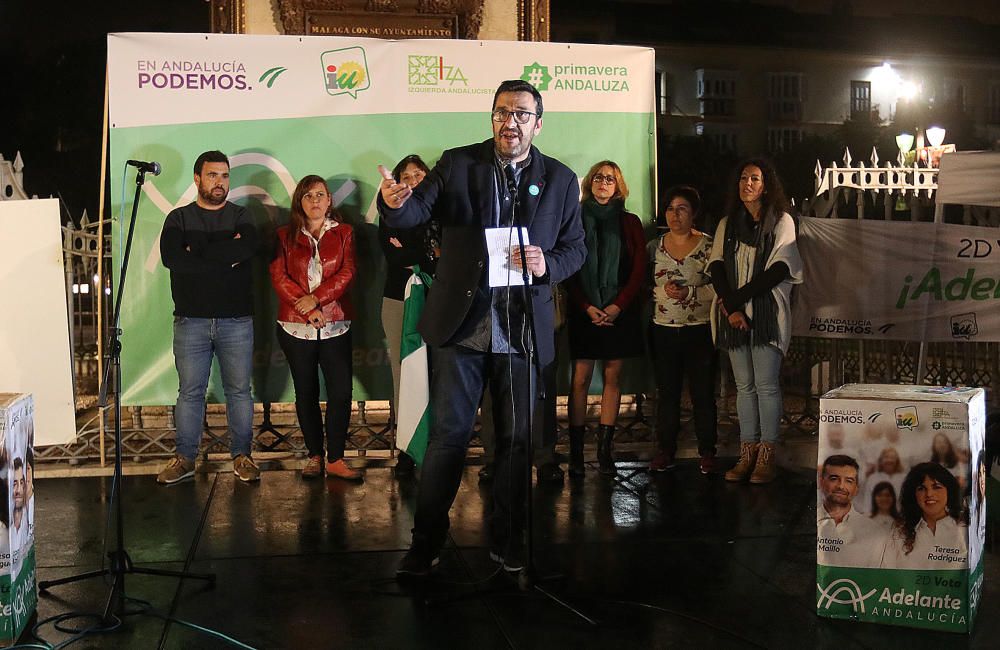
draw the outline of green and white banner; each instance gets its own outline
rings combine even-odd
[[[817,614],[824,617],[964,633],[970,633],[982,593],[983,581],[983,563],[981,562],[972,570],[900,570],[844,568],[817,565]]]
[[[654,216],[655,131],[653,50],[647,48],[539,43],[436,40],[390,41],[333,37],[267,36],[204,34],[111,34],[107,40],[116,261],[122,250],[122,214],[127,221],[134,187],[126,159],[153,160],[162,164],[163,174],[147,178],[140,203],[122,315],[123,401],[129,405],[173,404],[178,382],[172,356],[172,308],[168,273],[159,260],[158,237],[167,212],[196,198],[191,166],[200,152],[216,148],[231,156],[231,200],[249,208],[266,240],[288,217],[290,196],[298,179],[313,172],[328,179],[338,210],[354,228],[359,269],[353,286],[355,399],[389,399],[392,384],[379,315],[385,264],[377,242],[377,216],[373,205],[379,178],[377,164],[390,167],[407,154],[418,153],[432,166],[444,149],[488,139],[493,93],[501,81],[520,77],[536,85],[544,97],[543,129],[534,144],[583,175],[593,163],[606,158],[620,163],[630,188],[628,208],[649,222]],[[254,393],[258,401],[292,401],[293,393],[287,367],[274,338],[276,303],[266,270],[267,243],[255,263],[257,289]],[[214,376],[208,398],[222,402],[221,385]]]
[[[1000,242],[995,228],[929,223],[910,223],[802,218],[797,240],[804,265],[804,284],[798,287],[793,313],[794,335],[833,338],[944,341],[1000,341]]]

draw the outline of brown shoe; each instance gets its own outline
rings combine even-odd
[[[774,445],[767,443],[759,443],[756,464],[750,478],[750,483],[755,484],[764,484],[773,481],[776,475],[776,465],[774,457]]]
[[[351,481],[357,481],[362,479],[362,474],[358,471],[354,470],[347,465],[343,458],[336,461],[326,463],[326,471],[328,476]]]
[[[725,474],[725,480],[732,482],[740,482],[746,480],[754,470],[757,460],[758,444],[750,442],[741,442],[740,449],[740,458],[736,465]]]
[[[175,455],[159,473],[156,480],[160,484],[167,485],[176,483],[180,481],[194,476],[195,464],[194,460],[187,459],[180,455]]]
[[[322,476],[323,472],[323,457],[319,455],[315,455],[309,457],[301,473],[302,478],[314,478]]]
[[[250,456],[240,454],[233,459],[233,463],[234,473],[238,479],[244,482],[254,482],[260,480],[260,469]]]

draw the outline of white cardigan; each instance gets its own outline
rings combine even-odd
[[[777,320],[779,331],[779,340],[769,342],[785,353],[789,346],[791,338],[791,293],[793,285],[803,283],[803,268],[796,241],[794,222],[789,214],[783,213],[775,225],[775,242],[769,258],[766,262],[765,269],[778,262],[784,262],[789,268],[789,277],[771,289],[777,308]],[[716,230],[709,261],[709,265],[718,260],[722,262],[726,228],[728,217],[722,219]],[[711,311],[711,320],[713,340],[717,335],[718,319],[722,317],[720,309],[721,300],[716,296]],[[752,305],[749,301],[744,307],[744,313],[752,319]]]

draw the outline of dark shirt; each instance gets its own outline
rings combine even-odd
[[[392,228],[380,222],[379,229],[379,241],[387,262],[386,279],[383,293],[384,297],[400,301],[404,301],[405,286],[412,274],[411,266],[419,264],[421,271],[433,276],[436,260],[432,257],[428,240],[432,235],[428,224],[408,229],[400,229]],[[402,246],[397,246],[389,241],[394,237]]]
[[[201,318],[234,318],[253,314],[252,270],[250,261],[257,251],[258,239],[256,228],[248,212],[243,207],[227,202],[220,210],[206,210],[194,203],[172,210],[166,218],[160,240],[160,251],[163,265],[170,270],[171,290],[175,306],[174,316]]]

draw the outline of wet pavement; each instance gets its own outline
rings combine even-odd
[[[650,477],[639,462],[619,463],[620,477],[608,481],[591,465],[585,480],[540,486],[535,495],[537,565],[541,574],[562,574],[542,586],[598,623],[592,626],[538,591],[521,591],[489,561],[482,502],[489,491],[478,484],[477,467],[468,467],[452,515],[451,535],[434,582],[422,588],[402,587],[394,581],[394,570],[408,545],[417,479],[396,480],[389,468],[368,468],[364,483],[353,484],[333,479],[305,482],[292,470],[265,472],[259,484],[242,484],[229,472],[198,474],[194,480],[168,487],[158,486],[152,476],[127,477],[124,498],[126,547],[136,565],[216,574],[214,588],[198,581],[133,575],[126,579],[126,595],[149,603],[132,602],[129,609],[151,606],[156,615],[128,615],[117,632],[79,640],[72,648],[224,648],[233,646],[189,625],[211,628],[256,648],[519,648],[907,648],[997,648],[1000,626],[1000,564],[996,549],[986,553],[984,599],[972,636],[822,619],[815,615],[815,485],[809,471],[784,471],[768,486],[730,485],[719,476],[703,477],[694,460],[680,462],[674,471]],[[111,478],[79,477],[36,481],[38,580],[49,580],[101,567]],[[102,611],[109,587],[99,578],[55,587],[39,598],[39,619],[72,610]],[[52,643],[69,637],[47,626],[40,634]],[[114,546],[113,525],[107,543]]]

